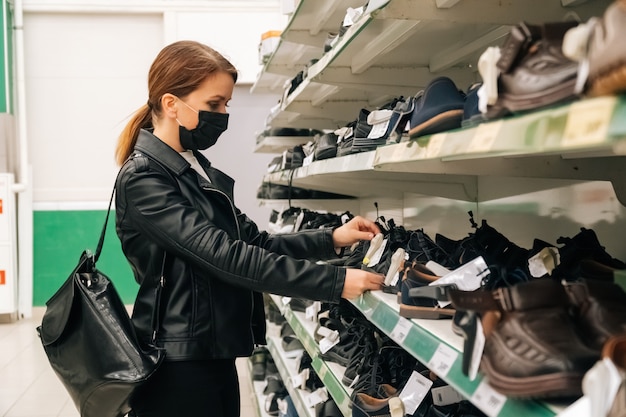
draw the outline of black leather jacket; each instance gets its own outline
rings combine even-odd
[[[249,356],[255,344],[264,344],[265,325],[261,291],[282,295],[331,302],[339,302],[345,278],[345,269],[330,265],[317,264],[312,261],[336,257],[332,241],[331,229],[309,231],[280,235],[272,235],[259,231],[255,223],[237,209],[233,202],[233,179],[213,167],[201,153],[195,154],[211,180],[210,184],[195,172],[183,157],[148,131],[142,130],[138,138],[134,154],[122,167],[116,183],[116,226],[123,250],[140,285],[132,317],[140,338],[147,342],[151,337],[156,295],[164,258],[164,284],[157,321],[158,325],[157,344],[166,349],[166,360],[192,360]]]

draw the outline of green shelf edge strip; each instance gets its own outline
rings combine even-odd
[[[411,321],[399,316],[397,312],[392,309],[386,304],[367,293],[353,301],[354,305],[374,324],[422,363],[428,364],[441,344],[450,347],[432,334]],[[556,414],[542,403],[530,400],[518,400],[507,397],[505,402],[497,414],[490,413],[490,410],[480,407],[480,404],[475,404],[487,414],[492,416],[505,417],[532,416],[537,417],[552,417]],[[462,373],[462,354],[461,351],[452,364],[446,376],[441,378],[467,398],[471,400],[481,384],[482,379],[480,375],[472,382]],[[408,320],[411,324],[403,340],[393,333],[400,320]]]

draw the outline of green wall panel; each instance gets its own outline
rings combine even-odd
[[[43,306],[67,278],[76,265],[83,250],[88,249],[95,251],[106,214],[105,210],[93,211],[35,211],[33,220],[34,234],[34,272],[33,306]],[[112,210],[107,229],[104,247],[100,258],[97,267],[111,279],[126,304],[132,304],[138,289],[138,285],[135,281],[130,267],[122,252],[120,242],[115,231],[115,214]]]

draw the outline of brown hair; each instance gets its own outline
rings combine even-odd
[[[155,59],[150,68],[148,78],[148,100],[133,116],[120,134],[115,154],[117,163],[121,165],[132,154],[140,129],[152,127],[153,118],[159,118],[161,111],[160,99],[167,92],[179,97],[184,97],[196,89],[207,77],[216,72],[223,71],[230,74],[236,83],[238,74],[236,68],[222,55],[208,46],[194,41],[178,41],[163,48]]]

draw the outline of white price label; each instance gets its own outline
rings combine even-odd
[[[496,391],[483,379],[471,397],[471,402],[488,415],[488,416],[493,417],[498,415],[505,403],[506,397]]]
[[[445,377],[448,373],[457,358],[459,353],[447,345],[442,343],[440,343],[437,349],[432,357],[428,363],[428,367],[440,377]]]
[[[313,392],[309,395],[305,397],[305,402],[308,408],[312,408],[317,404],[322,403],[328,400],[328,394],[325,387],[322,387]]]
[[[413,324],[407,319],[403,317],[399,317],[398,323],[395,326],[391,333],[391,338],[399,344],[402,344],[406,338]]]
[[[404,405],[404,412],[409,415],[413,415],[426,396],[428,395],[433,384],[433,381],[417,372],[413,371],[409,379],[399,395]]]
[[[319,312],[321,309],[321,303],[318,301],[316,301],[305,309],[305,317],[309,320],[313,321],[317,321],[317,316]]]

